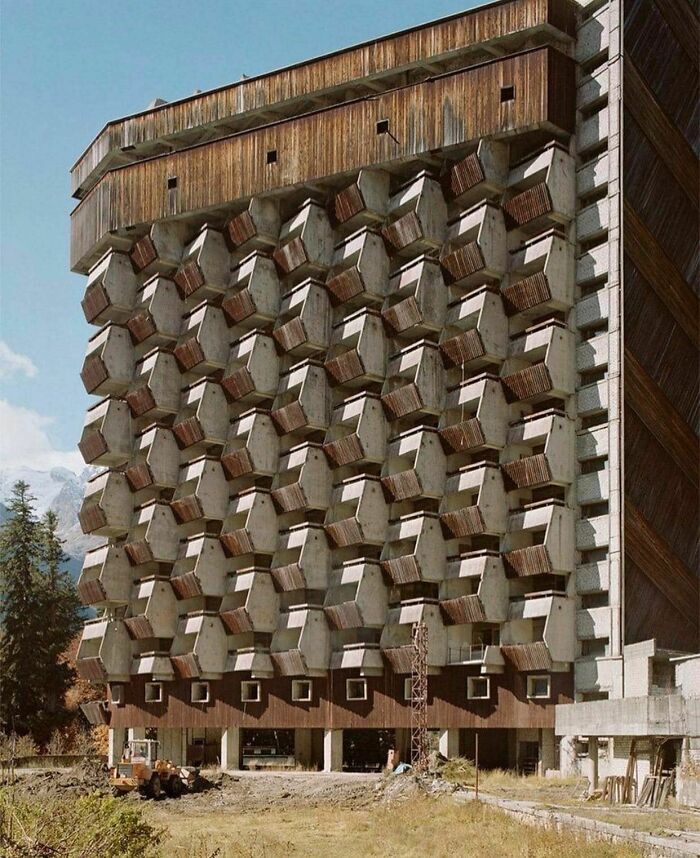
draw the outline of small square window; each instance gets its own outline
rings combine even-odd
[[[479,700],[490,699],[490,677],[468,677],[467,694],[467,698],[473,700]]]
[[[376,131],[377,135],[380,135],[389,133],[389,129],[390,125],[388,119],[383,119],[376,122]]]
[[[196,703],[208,703],[210,698],[209,682],[193,682],[191,688],[191,702]]]
[[[367,700],[367,683],[365,679],[346,679],[346,699],[349,701],[362,701]]]
[[[147,682],[145,685],[145,702],[150,703],[163,702],[163,687],[161,682]]]
[[[125,689],[124,685],[110,685],[110,697],[112,705],[120,706],[124,705],[125,701]]]
[[[175,175],[167,178],[167,189],[170,190],[176,189],[178,184],[178,179]]]
[[[546,675],[540,676],[535,675],[527,677],[527,697],[531,699],[549,699],[551,692],[550,677]]]
[[[241,686],[241,698],[242,702],[260,702],[261,698],[261,685],[259,681],[242,681]]]
[[[276,149],[272,149],[267,151],[266,159],[266,163],[269,165],[276,163],[278,158]]]
[[[311,702],[312,698],[312,682],[309,680],[292,680],[291,700],[295,702]]]
[[[501,103],[508,102],[514,100],[515,97],[514,86],[512,85],[501,87],[500,94],[500,99]]]

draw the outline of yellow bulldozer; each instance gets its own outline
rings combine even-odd
[[[130,740],[126,745],[121,759],[109,772],[110,785],[113,795],[118,796],[137,790],[146,797],[156,799],[164,794],[173,798],[179,797],[185,789],[189,790],[194,787],[198,773],[196,770],[181,767],[158,757],[158,740],[144,739],[142,740]]]

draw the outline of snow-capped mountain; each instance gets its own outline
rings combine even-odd
[[[68,566],[75,575],[79,572],[85,552],[101,542],[100,538],[83,535],[78,520],[78,515],[86,482],[98,469],[86,467],[79,475],[65,468],[54,468],[49,471],[40,471],[22,466],[14,468],[0,469],[0,522],[8,518],[7,503],[11,495],[14,484],[21,480],[30,485],[30,493],[35,499],[34,506],[38,517],[50,509],[57,515],[59,535],[64,542],[64,550],[70,559]]]

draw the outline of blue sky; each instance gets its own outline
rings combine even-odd
[[[112,3],[77,0],[0,0],[0,467],[22,464],[42,469],[58,465],[79,468],[81,460],[75,449],[88,400],[78,376],[89,331],[80,307],[85,279],[68,270],[70,194],[68,170],[106,121],[141,110],[156,96],[170,101],[238,80],[242,74],[254,75],[478,5],[474,0],[389,0],[383,4],[372,0],[257,0],[253,3],[217,0],[122,0]]]

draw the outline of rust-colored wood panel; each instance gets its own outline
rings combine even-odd
[[[675,38],[690,60],[697,68],[700,64],[700,56],[698,52],[698,38],[700,34],[700,29],[697,12],[693,8],[694,4],[697,10],[697,4],[690,0],[657,0],[657,7],[672,31]]]
[[[117,169],[105,175],[72,213],[72,267],[84,271],[94,247],[106,232],[194,211],[202,211],[265,192],[403,158],[491,135],[539,126],[571,133],[574,129],[574,62],[551,48],[540,48],[445,75],[424,83],[390,91],[370,100],[362,99]],[[503,105],[500,100],[500,86],[513,84],[521,95]],[[172,211],[166,180],[178,176],[177,207]],[[378,118],[389,118],[393,135],[376,135],[374,131]],[[276,148],[279,154],[276,171],[270,171],[264,156],[269,148]]]
[[[630,408],[650,433],[654,436],[677,467],[684,474],[697,486],[699,482],[698,438],[676,411],[659,387],[649,376],[631,351],[625,350],[624,376],[624,396],[625,406]]]

